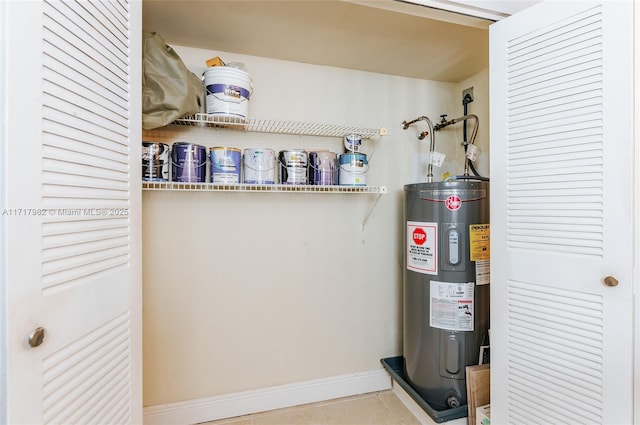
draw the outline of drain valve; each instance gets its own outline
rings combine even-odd
[[[447,404],[449,407],[450,408],[456,408],[460,406],[460,404],[459,399],[455,396],[452,395],[447,398]]]

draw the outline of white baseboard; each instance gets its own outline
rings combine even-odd
[[[386,390],[391,388],[391,379],[388,373],[383,369],[338,376],[267,388],[186,401],[146,407],[143,411],[144,425],[162,425],[193,424],[305,404],[372,392]]]

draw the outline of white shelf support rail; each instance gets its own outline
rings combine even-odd
[[[343,137],[349,134],[359,134],[363,139],[367,139],[377,136],[384,136],[388,134],[387,128],[374,128],[344,125],[324,124],[284,120],[226,117],[199,113],[194,115],[185,117],[176,120],[171,124],[182,126],[207,127],[228,129],[241,131],[299,135],[334,137]]]
[[[386,186],[363,186],[329,185],[296,185],[274,184],[255,184],[233,183],[199,183],[177,182],[160,182],[144,181],[142,184],[142,189],[148,191],[187,191],[226,192],[293,192],[316,193],[345,193],[352,194],[356,193],[363,194],[386,194],[388,190]]]

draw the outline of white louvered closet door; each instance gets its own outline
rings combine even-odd
[[[501,424],[633,424],[633,210],[634,184],[632,2],[606,1],[601,3],[583,2],[544,2],[493,25],[490,32],[491,149],[492,323],[492,421]],[[607,286],[603,281],[608,275],[618,279],[618,287]]]
[[[39,2],[5,2],[3,37],[5,114],[3,118],[4,199],[2,204],[5,250],[4,260],[7,309],[6,378],[6,422],[12,424],[121,424],[142,422],[141,379],[141,312],[140,158],[141,2],[113,1],[47,1]],[[39,326],[45,329],[44,343],[35,347],[29,346],[28,335]]]

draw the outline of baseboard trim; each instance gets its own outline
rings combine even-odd
[[[383,369],[375,370],[332,377],[273,387],[199,399],[153,406],[145,407],[143,411],[144,425],[162,425],[193,424],[222,419],[298,405],[329,400],[337,398],[391,389],[391,376]]]

